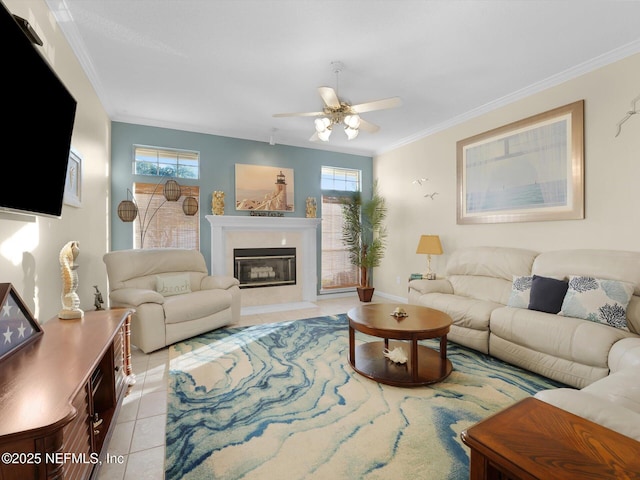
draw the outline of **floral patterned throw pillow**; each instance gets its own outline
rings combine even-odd
[[[519,276],[513,275],[512,289],[507,305],[516,308],[528,308],[530,300],[530,294],[532,283],[532,276]]]
[[[569,287],[563,302],[559,315],[580,318],[608,325],[628,331],[626,316],[626,311],[635,287],[629,283],[614,280],[598,279],[586,276],[571,276],[569,280]]]

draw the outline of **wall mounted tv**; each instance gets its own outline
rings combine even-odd
[[[4,121],[0,127],[2,143],[2,177],[4,185],[0,190],[0,211],[18,212],[53,217],[61,217],[66,175],[76,108],[76,101],[37,49],[42,48],[32,43],[9,10],[0,0],[0,36],[2,48],[2,88],[4,99],[0,111]]]

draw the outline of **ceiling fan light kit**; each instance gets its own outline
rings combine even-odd
[[[345,133],[350,141],[351,140],[357,137],[359,132],[360,119],[358,115],[347,115],[343,117],[336,115],[330,118],[326,117],[315,119],[315,126],[317,138],[322,141],[328,141],[331,134],[333,125],[343,123]]]
[[[332,129],[331,121],[327,118],[317,118],[314,122],[317,135],[320,140],[324,141],[328,141],[331,134],[331,127]]]
[[[360,117],[357,115],[348,115],[344,117],[344,122],[347,127],[354,129],[358,129],[360,125]]]
[[[344,125],[344,131],[349,141],[357,137],[361,128],[370,133],[376,133],[380,127],[362,119],[359,114],[366,112],[397,107],[402,103],[399,97],[395,97],[353,105],[340,100],[336,90],[324,86],[317,88],[325,106],[322,111],[316,112],[286,113],[274,114],[273,117],[304,116],[312,116],[321,117],[314,120],[315,132],[309,140],[328,141],[334,126],[339,125]],[[338,76],[344,65],[340,62],[331,62],[332,69],[336,76],[336,83],[338,83]]]
[[[359,131],[358,129],[354,129],[349,127],[345,127],[345,132],[349,140],[355,139],[358,135]]]

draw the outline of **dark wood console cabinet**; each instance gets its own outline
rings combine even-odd
[[[129,332],[131,310],[123,308],[85,312],[83,319],[63,320],[54,318],[43,324],[41,337],[0,363],[0,480],[21,480],[88,479],[95,475],[107,454],[107,447],[120,405],[134,379],[131,366]]]

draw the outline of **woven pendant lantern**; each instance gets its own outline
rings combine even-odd
[[[138,208],[132,200],[124,200],[119,203],[117,210],[117,213],[120,219],[124,222],[132,222],[136,219],[138,212]]]
[[[196,198],[192,196],[187,196],[183,201],[182,208],[185,215],[192,216],[196,214],[198,210],[198,203]]]
[[[181,194],[181,189],[179,184],[174,180],[168,180],[164,185],[163,190],[163,194],[167,201],[176,201],[180,198]]]

